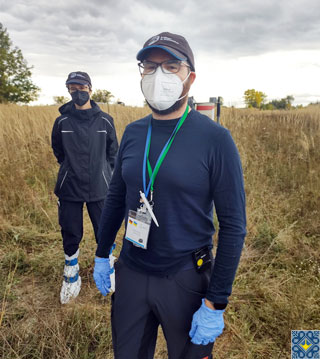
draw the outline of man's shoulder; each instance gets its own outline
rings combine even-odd
[[[60,125],[63,121],[67,120],[71,117],[70,114],[62,114],[55,119],[55,123],[56,125]]]
[[[134,131],[132,132],[138,131],[147,127],[151,118],[151,114],[150,114],[138,120],[132,122],[126,126],[126,132],[129,132]]]
[[[193,109],[190,113],[191,121],[190,121],[194,128],[203,133],[208,135],[209,136],[221,136],[229,134],[229,130],[225,128],[207,116]]]
[[[99,116],[102,117],[106,118],[110,120],[110,118],[113,122],[113,117],[109,114],[108,113],[101,110],[99,112]]]
[[[105,112],[101,111],[100,111],[98,115],[98,118],[102,120],[107,122],[112,128],[116,128],[114,126],[114,120],[112,116]]]

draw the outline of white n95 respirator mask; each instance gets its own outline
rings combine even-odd
[[[177,74],[164,74],[159,65],[154,74],[144,76],[141,81],[141,88],[144,96],[147,101],[151,106],[160,111],[166,110],[176,103],[179,100],[185,97],[187,94],[181,97],[183,89],[183,84],[188,78],[191,72],[189,72],[188,76],[182,81]]]

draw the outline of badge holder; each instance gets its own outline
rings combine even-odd
[[[144,203],[137,211],[129,210],[127,227],[126,232],[125,238],[136,246],[147,250],[147,245],[150,228],[152,219]]]
[[[127,227],[126,232],[125,238],[136,246],[147,250],[147,244],[152,219],[158,228],[159,226],[157,220],[153,212],[153,203],[152,198],[153,196],[151,191],[151,198],[150,203],[147,199],[144,193],[140,190],[140,198],[141,206],[136,210],[138,211],[129,210]]]

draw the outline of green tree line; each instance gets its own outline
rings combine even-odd
[[[250,108],[255,108],[264,110],[283,109],[290,109],[293,107],[292,104],[294,100],[294,98],[291,94],[279,100],[275,99],[269,102],[266,102],[267,96],[266,94],[260,91],[256,91],[255,89],[249,89],[244,92],[244,101],[247,107]]]

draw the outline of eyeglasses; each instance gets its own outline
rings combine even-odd
[[[174,74],[179,72],[182,66],[190,67],[187,64],[181,61],[175,60],[170,60],[159,63],[154,62],[145,60],[145,61],[138,63],[139,69],[141,75],[149,75],[154,74],[159,66],[160,66],[163,73],[168,74]]]

